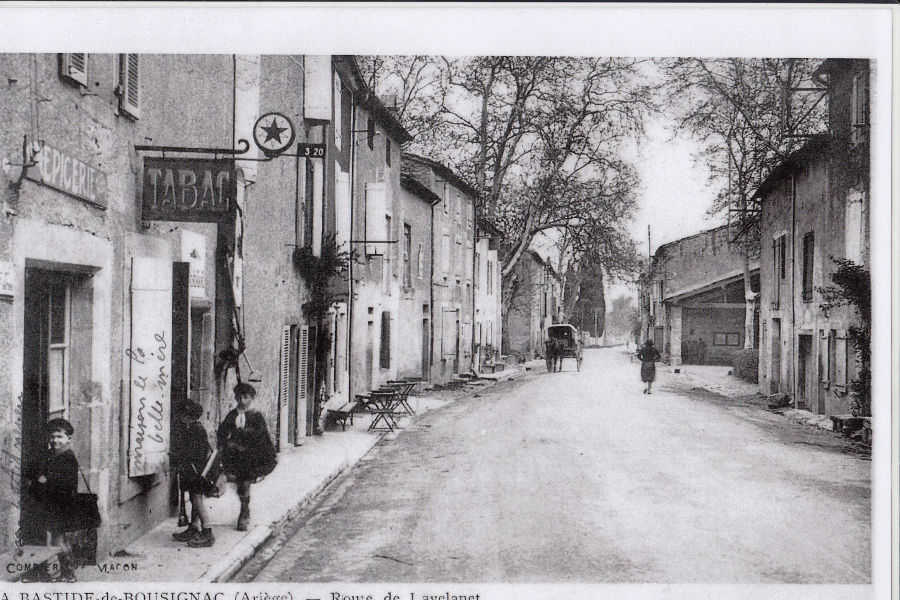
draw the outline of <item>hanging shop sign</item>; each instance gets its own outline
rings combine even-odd
[[[209,222],[218,222],[232,213],[235,203],[236,178],[233,160],[144,157],[142,191],[142,220]]]
[[[253,138],[258,147],[268,156],[274,156],[282,153],[290,147],[295,137],[294,127],[289,118],[280,113],[271,112],[263,115],[256,121],[253,130]]]
[[[32,158],[35,165],[27,170],[27,178],[48,186],[104,209],[108,207],[106,177],[104,173],[82,161],[56,148],[44,143]]]

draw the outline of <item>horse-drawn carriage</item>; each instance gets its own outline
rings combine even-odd
[[[545,356],[548,372],[562,370],[563,358],[575,358],[577,370],[581,371],[582,359],[582,344],[577,329],[569,324],[557,324],[547,327],[547,339],[545,343]]]

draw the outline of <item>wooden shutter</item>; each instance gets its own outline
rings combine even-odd
[[[279,405],[283,408],[287,407],[289,391],[290,371],[290,348],[291,330],[290,326],[284,326],[282,330],[280,353],[280,367],[279,371],[280,375],[279,386]]]
[[[847,343],[846,332],[842,331],[836,331],[834,349],[834,365],[833,382],[835,386],[847,387]]]
[[[386,240],[386,234],[384,229],[386,210],[386,196],[385,185],[382,183],[366,183],[366,239],[373,241],[382,241]],[[382,254],[383,244],[366,244],[366,255]]]
[[[338,250],[348,250],[351,236],[351,211],[350,174],[339,170],[336,174],[335,195],[335,219],[336,223],[335,232],[335,239]]]
[[[60,76],[82,85],[87,85],[87,53],[61,53],[59,63]]]
[[[166,471],[168,464],[171,404],[172,293],[172,261],[165,259],[134,257],[132,261],[130,342],[125,354],[129,358],[130,406],[128,460],[128,474],[133,477]]]
[[[391,342],[391,313],[387,311],[382,312],[381,327],[381,337],[380,360],[380,365],[382,369],[390,369],[391,354],[391,350],[390,346]]]
[[[118,91],[119,95],[119,107],[121,111],[135,118],[140,117],[140,95],[139,84],[140,80],[139,65],[139,54],[122,54],[120,57],[120,82]]]
[[[332,117],[332,63],[330,55],[304,56],[304,88],[303,92],[304,108],[304,117],[307,121],[316,122],[329,122]]]
[[[818,363],[819,367],[820,382],[827,386],[830,381],[831,360],[829,354],[831,342],[830,330],[819,330],[819,359]]]

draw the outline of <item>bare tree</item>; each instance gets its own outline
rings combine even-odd
[[[751,289],[750,264],[759,254],[759,224],[760,208],[754,196],[755,191],[778,163],[803,144],[808,137],[823,130],[825,123],[824,89],[817,85],[813,77],[816,61],[804,59],[753,59],[747,58],[691,59],[660,60],[669,87],[667,105],[677,108],[680,129],[694,135],[703,145],[698,157],[707,163],[718,192],[710,212],[714,214],[727,211],[732,228],[732,240],[742,246],[746,305],[745,320],[745,348],[752,348],[754,336],[753,325],[757,293]]]

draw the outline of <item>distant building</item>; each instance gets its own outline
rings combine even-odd
[[[483,365],[499,357],[501,349],[502,333],[501,265],[498,256],[498,246],[502,233],[486,219],[479,217],[477,221],[477,236],[474,260],[475,308],[474,322],[475,362],[475,372],[481,372]]]
[[[506,309],[503,315],[503,326],[504,354],[512,354],[525,359],[543,357],[546,326],[559,322],[560,312],[561,285],[558,277],[552,266],[533,249],[523,253],[510,275],[509,297],[504,300]]]
[[[430,377],[431,383],[443,383],[472,370],[473,362],[474,285],[475,207],[476,192],[468,183],[446,166],[427,158],[409,153],[403,153],[403,171],[440,198],[432,213],[432,299],[429,316],[432,328],[432,343]]]
[[[430,234],[430,206],[418,198],[410,203],[401,181],[401,144],[411,138],[399,122],[394,111],[383,104],[365,85],[354,58],[344,57],[347,75],[352,83],[353,114],[346,126],[355,133],[355,143],[351,150],[353,162],[352,209],[352,324],[350,328],[350,397],[368,392],[399,376],[421,375],[417,356],[406,356],[409,322],[420,326],[421,302],[428,303],[417,278],[411,278],[412,248],[424,243]],[[329,408],[336,407],[341,398],[329,402]]]
[[[832,285],[831,275],[838,269],[834,259],[847,259],[868,268],[869,262],[869,209],[870,205],[869,138],[869,60],[827,59],[815,74],[828,91],[829,133],[815,137],[776,168],[756,193],[761,205],[761,346],[759,366],[760,390],[765,393],[783,392],[793,396],[794,404],[822,415],[850,412],[849,384],[856,376],[856,364],[846,330],[858,322],[853,307],[842,307],[825,314],[821,308],[823,299],[819,289]]]
[[[650,269],[641,287],[642,327],[642,340],[651,339],[670,364],[729,364],[734,352],[744,347],[746,308],[744,278],[744,250],[742,244],[732,243],[728,226],[722,226],[659,246],[652,259]],[[754,290],[759,290],[759,267],[754,260],[751,264],[751,285]]]

